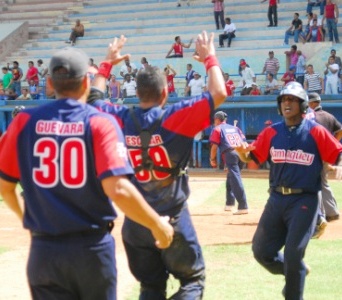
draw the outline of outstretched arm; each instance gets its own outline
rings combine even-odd
[[[220,68],[219,63],[216,57],[216,53],[214,43],[214,33],[211,33],[209,39],[207,34],[204,30],[200,35],[199,33],[196,43],[196,54],[192,57],[196,60],[203,63],[206,69],[208,76],[208,90],[213,98],[214,104],[214,108],[218,107],[226,100],[227,94],[222,73]]]

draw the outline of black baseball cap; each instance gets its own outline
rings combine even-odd
[[[68,79],[79,78],[83,77],[87,74],[88,70],[88,65],[89,57],[82,50],[74,48],[69,47],[61,50],[57,52],[52,56],[49,67],[49,71],[51,75],[52,79]],[[57,72],[63,67],[63,72]]]
[[[216,120],[216,118],[222,121],[223,121],[227,118],[227,114],[226,113],[222,111],[219,111],[215,113],[214,117]]]

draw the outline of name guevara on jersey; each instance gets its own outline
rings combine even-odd
[[[309,166],[313,163],[315,155],[310,153],[303,152],[302,150],[294,150],[276,149],[273,147],[271,147],[270,152],[271,158],[274,163],[288,163],[304,165]]]
[[[83,135],[84,133],[84,123],[82,122],[67,122],[53,121],[39,120],[36,124],[36,133],[41,135],[46,134],[46,135],[50,134],[59,135],[63,136],[64,135],[69,136],[76,135],[74,136]]]

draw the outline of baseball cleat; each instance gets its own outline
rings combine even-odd
[[[326,216],[326,220],[329,222],[336,220],[337,220],[341,217],[340,216],[339,214],[331,216]]]
[[[226,205],[224,209],[226,211],[233,211],[234,207],[233,205]]]
[[[248,209],[240,209],[236,211],[232,214],[235,215],[239,215],[248,214]]]

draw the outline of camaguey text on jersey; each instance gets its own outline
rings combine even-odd
[[[140,136],[127,135],[125,138],[126,140],[126,144],[127,146],[136,147],[140,147],[141,145],[141,141]],[[154,135],[152,135],[151,138],[149,146],[154,146],[163,144],[163,142],[162,137],[158,134]]]
[[[84,133],[84,123],[82,122],[67,122],[53,121],[39,120],[36,124],[36,133],[41,135],[45,134],[64,135],[83,135]]]
[[[270,150],[270,152],[271,156],[274,163],[290,163],[303,165],[307,165],[307,166],[311,165],[314,159],[314,154],[304,152],[301,150],[295,150],[275,149],[273,146]]]

